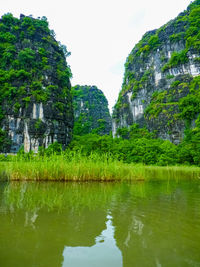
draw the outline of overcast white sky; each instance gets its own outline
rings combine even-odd
[[[175,17],[181,12],[187,8],[191,1],[189,0],[91,0],[59,0],[55,1],[49,0],[36,0],[32,1],[26,0],[1,0],[0,15],[10,12],[15,16],[19,18],[20,13],[27,15],[33,15],[33,17],[39,17],[46,16],[49,22],[50,28],[54,30],[56,34],[56,39],[67,46],[68,51],[72,54],[67,60],[71,68],[73,74],[72,85],[80,84],[81,85],[95,85],[104,92],[109,102],[110,109],[114,106],[121,88],[124,70],[124,65],[126,58],[134,46],[141,38],[145,32],[159,27]]]

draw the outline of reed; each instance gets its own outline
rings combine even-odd
[[[107,154],[102,155],[96,154],[92,154],[87,157],[78,153],[68,154],[63,154],[59,155],[53,155],[50,157],[41,157],[37,156],[27,160],[22,157],[17,157],[10,162],[0,162],[0,177],[8,180],[17,181],[23,181],[27,180],[32,181],[47,181],[45,180],[54,181],[139,181],[176,179],[200,179],[200,168],[191,166],[168,166],[164,167],[156,166],[146,166],[139,164],[127,164],[120,161],[116,160]]]

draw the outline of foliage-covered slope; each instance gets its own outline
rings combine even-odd
[[[101,134],[99,135],[108,134],[111,130],[111,119],[108,107],[108,103],[106,98],[101,90],[100,90],[95,86],[82,86],[78,85],[73,88],[72,92],[73,94],[74,116],[75,117],[74,130],[74,135],[83,135],[91,132]]]
[[[26,151],[33,150],[37,151],[39,146],[47,146],[55,141],[57,141],[65,147],[70,140],[73,126],[73,117],[71,93],[70,92],[71,87],[69,79],[71,75],[70,69],[66,62],[66,57],[68,54],[66,47],[58,43],[55,39],[54,32],[49,30],[47,19],[44,17],[36,19],[22,15],[18,19],[13,17],[12,14],[5,14],[0,20],[0,127],[0,149],[4,151],[17,151],[23,144]]]
[[[125,64],[125,71],[123,85],[113,112],[113,128],[115,135],[118,128],[128,127],[134,123],[138,123],[140,127],[146,126],[151,131],[157,130],[157,136],[164,139],[168,139],[176,144],[180,142],[183,138],[185,129],[192,127],[192,134],[197,134],[200,130],[200,120],[199,116],[200,110],[200,15],[200,1],[196,0],[188,6],[187,10],[183,12],[176,18],[157,30],[154,30],[146,33],[138,44],[134,48],[129,55]]]

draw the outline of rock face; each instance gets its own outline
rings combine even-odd
[[[125,71],[123,85],[113,112],[113,133],[115,136],[118,128],[128,127],[136,122],[141,127],[145,126],[151,131],[157,130],[157,136],[171,141],[176,144],[182,140],[186,124],[195,127],[195,120],[199,121],[198,116],[200,109],[199,91],[200,79],[200,30],[199,26],[200,12],[200,1],[198,0],[190,4],[186,11],[182,12],[179,16],[159,29],[151,31],[146,33],[141,40],[133,49],[127,59],[125,66]]]
[[[112,130],[111,123],[111,119],[108,107],[108,102],[102,91],[95,86],[82,86],[78,85],[73,88],[73,94],[74,116],[75,120],[74,127],[74,134],[78,135],[82,135],[93,132],[93,133],[97,133],[102,135],[107,134]]]
[[[53,31],[49,30],[47,21],[45,17],[41,19],[35,19],[21,15],[19,19],[15,18],[10,14],[5,14],[0,21],[0,123],[1,128],[0,135],[3,145],[0,146],[1,150],[5,152],[17,152],[23,144],[26,152],[32,150],[37,152],[40,145],[46,147],[56,141],[57,141],[65,147],[71,139],[73,126],[73,113],[70,80],[71,72],[66,62],[66,57],[68,53],[65,47],[60,44],[55,40]]]

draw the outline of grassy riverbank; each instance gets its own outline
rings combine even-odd
[[[13,160],[8,162],[0,162],[0,174],[1,180],[5,179],[13,181],[68,181],[141,181],[175,179],[200,179],[200,168],[191,166],[167,166],[163,167],[159,166],[146,166],[139,164],[128,164],[114,159],[105,153],[104,155],[92,154],[87,157],[77,153],[78,154],[73,154],[53,155],[49,157],[33,157],[29,159],[25,159],[22,157],[13,157]]]

